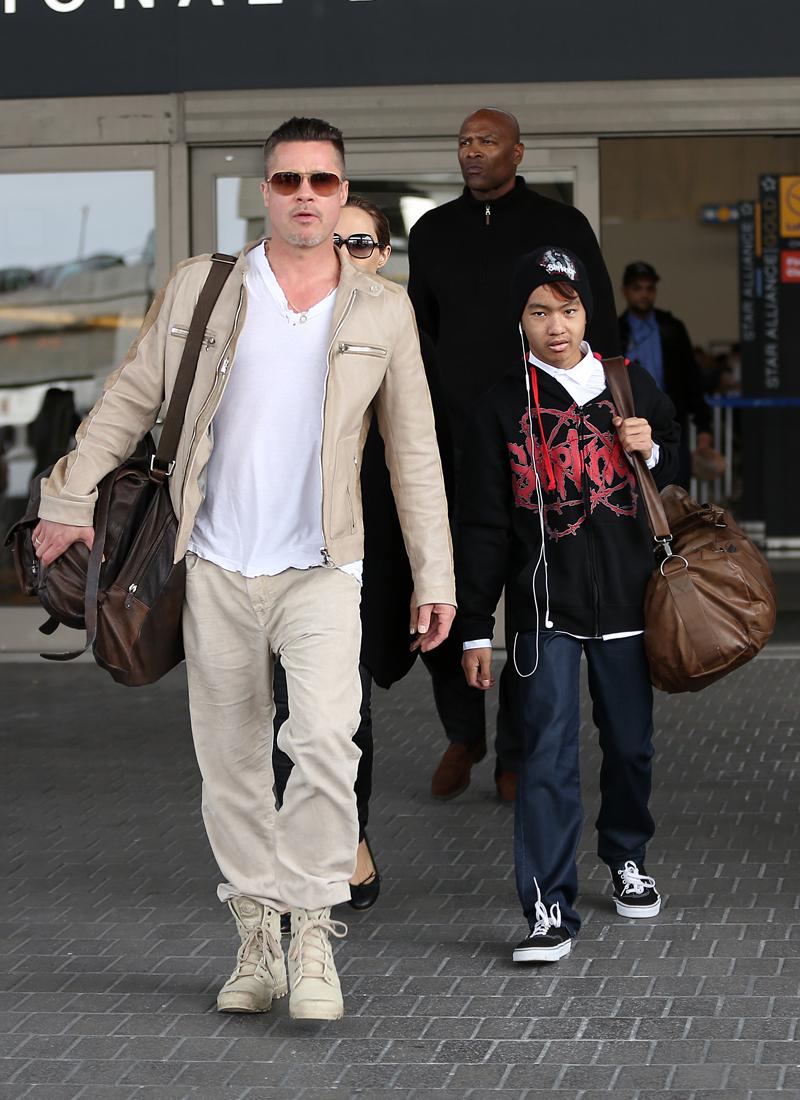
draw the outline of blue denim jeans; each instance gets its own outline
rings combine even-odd
[[[579,767],[580,659],[586,653],[594,722],[599,732],[602,761],[600,775],[601,807],[597,822],[599,858],[612,868],[630,859],[642,864],[646,846],[655,829],[648,807],[652,766],[652,692],[642,636],[611,640],[579,640],[565,634],[539,632],[539,667],[527,680],[514,673],[511,691],[516,720],[524,739],[515,816],[515,868],[518,892],[526,918],[533,927],[537,882],[546,907],[559,903],[563,925],[575,936],[581,923],[574,906],[577,893],[576,854],[583,822]],[[519,634],[517,645],[517,665],[524,672],[535,665],[536,633]]]

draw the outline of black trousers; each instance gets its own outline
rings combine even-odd
[[[473,747],[486,741],[486,710],[484,693],[468,686],[461,664],[463,649],[456,622],[447,640],[435,649],[422,655],[422,659],[431,676],[436,709],[449,741]],[[505,770],[518,771],[521,757],[521,735],[509,695],[510,672],[508,662],[499,679],[499,708],[497,720],[496,745],[497,760],[495,774]]]
[[[653,755],[652,692],[642,635],[614,640],[578,640],[567,634],[539,633],[538,670],[526,680],[516,675],[512,690],[524,737],[524,752],[519,777],[515,818],[515,869],[518,893],[526,917],[533,928],[538,885],[544,905],[559,904],[563,924],[574,936],[581,923],[574,904],[578,890],[576,856],[583,820],[579,767],[580,665],[582,651],[586,653],[594,721],[598,729],[602,758],[600,775],[601,809],[596,823],[599,858],[611,868],[622,866],[629,859],[641,864],[655,825],[648,809]],[[535,665],[536,632],[520,634],[517,647],[517,665],[525,672]]]
[[[359,840],[363,840],[368,821],[369,805],[372,789],[373,761],[373,735],[371,705],[372,676],[364,665],[360,664],[359,669],[362,685],[361,722],[352,739],[361,752],[354,789],[356,798],[359,828]],[[284,790],[293,766],[292,759],[277,746],[277,733],[289,715],[289,703],[286,676],[278,657],[274,667],[273,690],[275,708],[272,762],[275,779],[275,788],[278,805],[282,804]]]

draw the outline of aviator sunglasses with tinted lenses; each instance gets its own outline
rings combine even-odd
[[[333,242],[335,246],[340,248],[344,246],[353,258],[366,259],[372,255],[375,249],[380,247],[369,234],[353,234],[344,239],[338,234],[333,234]]]
[[[280,171],[272,174],[266,181],[271,188],[279,195],[288,196],[299,190],[303,179],[307,179],[313,191],[320,197],[329,197],[335,194],[342,182],[339,176],[334,173],[321,171],[309,173],[303,173],[292,171]]]

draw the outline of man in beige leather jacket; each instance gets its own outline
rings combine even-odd
[[[362,449],[373,411],[378,420],[415,583],[418,646],[427,651],[448,637],[455,601],[449,526],[432,412],[410,303],[403,289],[358,271],[331,241],[347,193],[340,131],[317,119],[291,119],[273,133],[265,145],[264,201],[272,222],[272,237],[244,249],[211,314],[169,486],[179,522],[176,556],[188,556],[184,632],[193,737],[203,780],[203,814],[208,836],[224,880],[217,892],[234,914],[241,942],[233,972],[217,998],[221,1011],[261,1012],[287,991],[287,970],[280,942],[280,915],[290,911],[292,937],[287,959],[292,1017],[332,1020],[342,1015],[343,1003],[329,938],[347,930],[330,918],[330,907],[348,898],[358,831],[353,787],[359,755],[351,740],[359,721],[360,573],[363,543],[359,472]],[[77,445],[43,484],[39,524],[33,536],[45,565],[79,539],[90,545],[98,481],[132,452],[171,395],[189,322],[211,263],[207,255],[180,263],[149,311],[137,340],[76,434]],[[291,712],[278,741],[295,763],[279,813],[271,795],[272,660],[278,652],[286,669]]]

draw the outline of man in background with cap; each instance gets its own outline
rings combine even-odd
[[[515,865],[518,893],[530,931],[512,952],[515,962],[554,962],[568,954],[580,926],[576,856],[583,821],[579,759],[581,658],[584,654],[603,760],[600,773],[601,807],[597,822],[599,858],[610,868],[615,908],[622,917],[653,917],[662,905],[654,880],[645,871],[646,848],[655,828],[649,809],[653,747],[652,691],[643,642],[645,589],[653,568],[652,540],[629,455],[642,454],[659,488],[669,483],[675,471],[678,433],[672,404],[642,367],[634,363],[628,370],[638,416],[622,420],[608,394],[604,364],[583,337],[594,308],[593,286],[580,259],[566,248],[539,248],[519,261],[510,295],[519,349],[518,366],[487,394],[470,422],[458,502],[456,571],[464,670],[469,686],[484,691],[491,687],[491,637],[497,600],[504,585],[516,630],[507,665],[512,671],[513,720],[524,739],[515,816]]]
[[[711,412],[703,396],[702,378],[685,325],[670,312],[655,308],[659,276],[652,264],[642,261],[627,264],[623,276],[623,292],[629,307],[618,318],[623,351],[632,362],[637,362],[651,374],[659,388],[669,395],[676,408],[676,416],[682,432],[676,483],[688,489],[691,476],[691,456],[688,444],[688,423],[691,416],[698,434],[695,448],[700,452],[710,452],[713,442],[711,431]]]
[[[461,197],[426,213],[413,227],[409,236],[409,291],[419,327],[432,340],[455,450],[456,493],[467,420],[479,397],[521,361],[516,322],[508,307],[512,275],[518,259],[533,248],[557,242],[575,251],[586,265],[596,296],[589,338],[609,356],[617,353],[618,336],[612,285],[592,227],[577,208],[532,191],[517,171],[524,155],[518,120],[510,113],[495,108],[481,108],[465,118],[458,135],[458,159],[465,186]],[[486,754],[485,702],[480,694],[466,688],[460,666],[460,652],[454,631],[450,641],[425,657],[433,678],[436,705],[450,743],[432,779],[432,795],[441,799],[457,796],[468,786],[471,766]],[[507,719],[506,675],[501,676],[495,778],[500,799],[514,801],[520,741]]]

